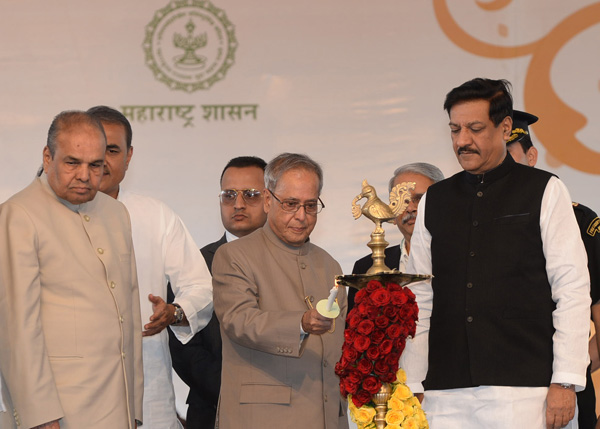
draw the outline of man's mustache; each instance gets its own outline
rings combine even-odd
[[[457,152],[459,156],[460,155],[464,153],[471,153],[480,154],[478,153],[480,152],[475,149],[468,147],[462,147],[464,148],[459,148]]]
[[[404,214],[401,219],[402,224],[404,224],[410,221],[411,220],[416,220],[416,218],[417,214],[413,212],[408,213],[408,212]]]

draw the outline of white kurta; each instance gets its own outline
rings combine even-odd
[[[3,381],[1,374],[0,375],[0,412],[5,412],[6,410],[6,406],[5,406],[2,394],[3,386],[4,386]]]
[[[148,299],[149,293],[167,300],[167,285],[170,281],[176,302],[182,307],[190,324],[189,326],[170,327],[180,341],[185,344],[209,322],[213,311],[212,300],[212,280],[204,259],[194,241],[179,217],[166,204],[152,198],[120,191],[118,200],[124,204],[130,213],[134,248],[136,256],[141,305],[142,326],[147,323],[153,313],[152,304]],[[143,339],[144,393],[144,411],[143,428],[148,429],[173,429],[181,427],[176,415],[175,398],[171,375],[172,371],[167,332],[164,330],[158,334]]]
[[[553,176],[547,184],[542,201],[540,223],[547,275],[551,286],[552,299],[556,302],[553,318],[555,333],[553,337],[553,349],[554,353],[552,383],[568,383],[576,385],[576,391],[582,390],[586,382],[586,369],[589,361],[587,349],[589,330],[590,308],[589,276],[587,268],[587,257],[572,208],[569,194],[564,184]],[[473,419],[473,410],[464,404],[472,404],[476,409],[477,397],[490,398],[491,406],[482,413],[489,421],[489,425],[481,420],[476,427],[497,427],[498,421],[502,422],[502,427],[512,427],[545,428],[545,420],[538,415],[545,410],[546,388],[520,388],[500,386],[482,386],[477,388],[443,390],[426,392],[423,407],[428,414],[431,428],[468,427],[465,422]],[[429,325],[433,302],[433,292],[430,282],[420,282],[410,286],[416,296],[419,307],[419,320],[415,339],[408,342],[400,362],[407,374],[407,383],[413,392],[423,392],[421,381],[426,378],[428,362],[428,343]],[[419,214],[411,241],[411,249],[407,272],[425,274],[432,273],[431,252],[431,236],[424,223],[426,200],[426,193],[418,207]],[[505,412],[527,398],[539,403],[512,414]],[[576,418],[566,427],[577,428]]]
[[[409,256],[409,254],[406,248],[406,242],[404,238],[403,238],[400,243],[399,247],[400,249],[399,266],[399,271],[404,273],[407,272],[406,270],[408,262]]]

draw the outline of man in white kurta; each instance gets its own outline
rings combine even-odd
[[[542,418],[544,414],[544,400],[549,388],[535,387],[484,386],[475,388],[457,389],[450,391],[426,391],[423,407],[426,412],[435,413],[452,409],[461,410],[460,416],[471,414],[475,418],[470,422],[462,420],[460,427],[464,429],[521,427],[542,428]],[[572,212],[569,195],[563,183],[554,177],[549,184],[544,196],[542,211],[546,214],[541,220],[540,227],[548,239],[544,244],[545,253],[553,258],[548,261],[547,269],[558,280],[575,279],[579,289],[585,290],[585,270],[570,271],[569,265],[578,266],[587,260],[578,245],[566,252],[563,246],[564,242],[570,242],[573,225],[564,223],[559,219],[570,219]],[[409,341],[401,360],[401,364],[410,368],[407,372],[409,387],[415,392],[423,392],[421,381],[425,379],[427,372],[427,340],[433,300],[432,286],[428,282],[411,285],[419,306],[419,319],[417,335],[414,341]],[[572,341],[582,339],[572,337],[573,327],[581,326],[584,315],[573,310],[586,301],[580,296],[571,294],[556,281],[553,285],[553,294],[558,301],[571,301],[573,305],[555,313],[556,338],[554,367],[570,374],[570,362],[579,361],[582,365],[586,360],[577,348],[572,347]],[[417,221],[412,241],[413,247],[407,270],[412,273],[432,273],[431,257],[428,251],[431,244],[431,237],[424,224],[426,194],[419,208],[422,215]],[[431,429],[454,427],[456,414],[449,413],[446,417],[430,417]],[[567,379],[573,384],[583,387],[586,379],[572,375]],[[486,426],[486,420],[478,420],[479,413],[498,422],[494,427]],[[576,428],[577,421],[575,417],[567,427]]]
[[[120,187],[133,152],[131,145],[131,129],[128,121],[119,111],[103,106],[98,106],[87,111],[102,122],[107,138],[107,149],[104,175],[100,187],[101,191],[119,200],[126,206],[131,218],[133,240],[138,270],[138,280],[140,287],[141,315],[144,326],[143,336],[144,394],[144,429],[175,429],[181,427],[176,414],[171,362],[166,327],[168,326],[183,344],[187,343],[197,332],[206,326],[212,316],[212,280],[204,259],[181,219],[164,203],[152,198],[120,191]],[[165,304],[168,283],[176,296],[173,304]]]
[[[134,249],[140,249],[136,256],[140,288],[141,310],[142,321],[148,321],[153,315],[153,305],[148,299],[149,294],[158,297],[165,297],[169,281],[175,296],[175,302],[181,306],[189,324],[169,327],[183,344],[187,343],[192,337],[208,323],[212,314],[212,293],[211,278],[204,260],[197,246],[179,217],[164,203],[149,197],[123,192],[117,198],[127,207],[131,218]],[[143,356],[145,380],[144,387],[144,417],[152,429],[179,427],[175,414],[175,398],[171,375],[172,373],[167,331],[163,328],[159,333],[143,337]]]
[[[408,343],[400,362],[407,373],[409,387],[415,392],[426,392],[423,406],[432,429],[447,428],[577,428],[575,392],[585,386],[590,297],[585,250],[579,236],[568,193],[563,183],[548,173],[516,164],[504,148],[512,127],[512,102],[505,81],[475,79],[451,91],[446,100],[454,151],[464,171],[429,188],[419,205],[407,271],[434,275],[433,281],[411,285],[419,306],[419,320],[416,338]],[[486,96],[494,97],[494,109]]]

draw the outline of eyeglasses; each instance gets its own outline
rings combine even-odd
[[[281,206],[283,211],[291,213],[295,213],[303,206],[306,214],[315,215],[321,212],[321,211],[325,206],[319,197],[317,201],[309,201],[304,204],[300,204],[300,202],[296,200],[288,199],[282,201],[272,192],[274,191],[268,190],[274,198]]]
[[[233,205],[236,201],[239,193],[241,194],[244,201],[249,205],[255,205],[261,202],[262,192],[256,189],[245,189],[241,190],[231,189],[226,189],[220,192],[219,197],[222,204],[229,205]]]

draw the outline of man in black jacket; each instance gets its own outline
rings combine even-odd
[[[506,144],[512,133],[512,99],[507,81],[476,78],[448,92],[444,106],[449,115],[449,127],[454,152],[463,171],[430,187],[420,204],[419,215],[412,238],[408,270],[434,275],[431,281],[411,284],[419,306],[419,322],[414,340],[408,342],[400,363],[407,373],[407,383],[413,392],[425,392],[423,406],[432,429],[455,427],[480,429],[484,427],[575,428],[576,392],[583,389],[588,361],[587,346],[591,300],[585,250],[565,185],[551,173],[517,164],[507,152]]]
[[[181,378],[191,389],[187,399],[188,407],[186,422],[186,429],[214,428],[221,380],[221,340],[219,323],[213,311],[211,321],[202,331],[198,332],[188,344],[182,345],[174,336],[170,336],[170,347],[174,369]],[[263,226],[267,218],[263,208],[264,171],[266,164],[261,158],[250,156],[242,156],[230,160],[223,170],[220,181],[221,191],[219,195],[221,218],[226,231],[220,239],[203,247],[201,251],[211,272],[214,254],[221,245],[246,235]]]

